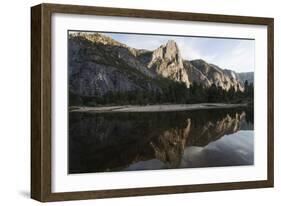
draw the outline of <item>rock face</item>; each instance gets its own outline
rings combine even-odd
[[[161,90],[155,82],[153,82],[154,74],[149,70],[142,63],[137,60],[129,48],[109,38],[99,34],[80,34],[70,35],[69,40],[69,88],[72,93],[83,96],[88,96],[103,95],[109,91],[117,91],[146,90]]]
[[[170,79],[176,81],[185,83],[188,88],[191,84],[186,70],[184,67],[182,58],[178,47],[175,41],[169,40],[166,45],[163,45],[158,48],[154,51],[152,52],[152,56],[149,62],[146,63],[147,67],[155,73],[162,76]]]
[[[200,60],[194,60],[190,62],[195,68],[196,68],[209,80],[210,84],[215,84],[216,86],[228,91],[230,88],[234,88],[235,91],[244,91],[244,86],[239,77],[238,74],[231,70],[222,69],[217,66],[213,64],[209,64],[203,60],[199,59]]]
[[[207,88],[214,84],[224,90],[228,90],[233,87],[235,91],[244,91],[244,79],[250,75],[242,74],[239,75],[233,71],[229,70],[224,70],[215,65],[207,63],[203,60],[198,60],[188,61],[183,59],[175,41],[170,41],[153,51],[141,50],[135,49],[116,41],[109,37],[98,33],[89,33],[84,32],[80,33],[71,33],[69,36],[68,59],[69,57],[69,90],[71,94],[87,97],[98,96],[102,96],[109,92],[146,91],[161,92],[163,88],[158,79],[172,81],[184,83],[188,89],[194,83]]]
[[[186,60],[184,62],[184,66],[190,79],[192,80],[192,83],[197,83],[195,84],[201,85],[205,88],[207,88],[211,86],[212,84],[212,82],[198,69],[190,62]]]

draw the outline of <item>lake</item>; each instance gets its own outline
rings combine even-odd
[[[128,112],[118,113],[112,112],[102,113],[80,112],[69,112],[69,121],[68,162],[68,170],[69,174],[80,173],[146,170],[188,168],[226,166],[254,165],[254,151],[253,110],[250,108],[230,109],[211,109],[188,111],[156,112]]]

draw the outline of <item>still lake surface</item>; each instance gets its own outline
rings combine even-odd
[[[191,111],[166,112],[120,113],[93,113],[69,112],[68,168],[70,174],[79,173],[144,170],[186,168],[229,166],[254,165],[254,145],[253,110],[249,108],[240,108],[238,109],[210,109]]]

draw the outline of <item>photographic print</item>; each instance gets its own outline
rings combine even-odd
[[[49,4],[45,3],[31,7],[31,198],[42,202],[168,194],[244,189],[274,187],[274,18],[183,12],[101,7],[77,5]]]
[[[103,172],[193,168],[254,165],[254,67],[255,57],[254,53],[255,39],[228,38],[196,36],[181,36],[148,34],[115,33],[88,31],[68,31],[68,174]]]

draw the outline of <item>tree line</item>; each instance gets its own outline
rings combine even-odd
[[[253,104],[254,92],[254,88],[253,83],[249,83],[247,80],[244,82],[245,92],[237,91],[232,87],[227,91],[216,85],[212,84],[209,88],[205,88],[201,85],[194,83],[188,89],[184,83],[174,82],[161,90],[163,91],[138,91],[116,92],[109,91],[105,95],[101,96],[87,97],[80,97],[69,92],[69,106],[76,105],[96,106],[101,105],[125,105],[129,104],[136,105],[163,104],[181,104],[200,103],[207,102],[214,103],[218,102],[223,103],[246,103]]]

